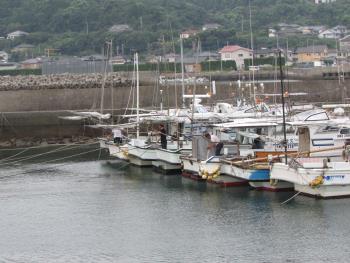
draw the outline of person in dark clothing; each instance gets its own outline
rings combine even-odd
[[[166,135],[167,137],[166,130],[163,124],[160,124],[159,127],[159,132],[160,136],[161,146],[162,149],[166,149],[167,147],[167,140]]]

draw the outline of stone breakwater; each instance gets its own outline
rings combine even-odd
[[[100,88],[102,85],[104,76],[101,74],[64,74],[60,75],[42,75],[38,76],[34,75],[24,76],[0,76],[0,91],[32,90],[51,89],[70,89],[93,88]],[[105,83],[106,88],[123,86],[130,85],[131,81],[126,78],[120,76],[119,74],[114,73],[112,74],[108,74]]]

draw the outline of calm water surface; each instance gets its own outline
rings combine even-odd
[[[147,169],[124,166],[123,163],[102,161],[69,162],[58,166],[49,165],[23,164],[6,168],[2,167],[0,173],[0,262],[349,262],[350,254],[350,218],[349,199],[335,200],[315,200],[310,198],[299,196],[286,205],[279,204],[290,197],[292,193],[279,194],[253,191],[246,188],[230,188],[224,189],[188,180],[179,176],[164,176]],[[45,167],[49,169],[38,171],[32,170]]]

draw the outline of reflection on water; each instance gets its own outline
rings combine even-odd
[[[175,175],[167,176],[156,173],[149,169],[142,169],[116,161],[88,161],[64,163],[54,166],[50,164],[39,165],[27,163],[2,169],[0,179],[0,262],[236,262],[314,262],[347,261],[350,249],[348,245],[350,240],[348,221],[350,214],[348,199],[332,200],[315,200],[300,195],[284,206],[280,204],[294,194],[291,193],[272,193],[255,191],[247,187],[223,188],[201,182],[196,182]]]

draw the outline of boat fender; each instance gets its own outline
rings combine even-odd
[[[123,153],[124,157],[128,158],[128,151],[123,149],[121,149],[122,153]]]
[[[324,176],[321,175],[316,177],[309,183],[309,185],[311,188],[315,188],[320,187],[320,184],[321,186],[324,182]]]
[[[276,186],[278,182],[278,179],[270,179],[270,185],[272,186]]]
[[[208,173],[210,172],[206,170],[201,167],[199,170],[199,174],[202,178],[203,179],[208,179],[210,180],[219,176],[220,174],[220,164],[212,173]]]
[[[342,151],[342,156],[343,160],[347,162],[349,161],[350,152],[350,148],[349,146],[345,146],[347,147]]]
[[[267,158],[269,163],[272,163],[273,159],[273,155],[272,154],[268,154]]]
[[[182,160],[180,166],[180,167],[183,172],[184,169],[184,164]]]

